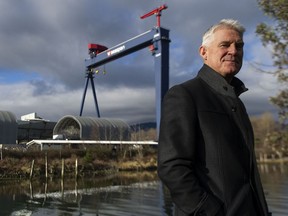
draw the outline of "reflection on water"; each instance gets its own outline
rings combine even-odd
[[[270,211],[273,213],[273,216],[287,216],[288,214],[288,204],[287,206],[288,200],[288,164],[280,163],[281,164],[276,163],[278,164],[263,164],[259,165],[260,172],[262,181]]]
[[[137,172],[133,173],[120,173],[113,176],[98,178],[85,178],[76,180],[53,180],[49,179],[47,182],[35,181],[31,183],[29,181],[13,182],[1,182],[0,189],[0,215],[22,216],[49,215],[67,216],[82,215],[94,215],[104,216],[127,215],[168,216],[172,215],[173,210],[173,206],[168,192],[160,183],[155,172]],[[269,207],[274,216],[283,216],[288,214],[288,164],[271,164],[267,165],[259,165],[261,176]]]
[[[78,179],[78,181],[73,180],[51,180],[47,182],[43,182],[35,181],[31,183],[27,182],[14,182],[14,184],[3,182],[0,187],[0,215],[34,215],[102,215],[172,215],[173,206],[167,191],[162,186],[158,180],[156,172],[139,172],[135,173],[120,173],[116,175],[103,178]]]

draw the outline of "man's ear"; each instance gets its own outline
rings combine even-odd
[[[199,49],[199,54],[202,58],[203,60],[207,60],[207,50],[205,46],[201,45]]]

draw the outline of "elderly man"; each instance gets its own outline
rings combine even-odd
[[[158,172],[160,178],[170,191],[175,205],[175,215],[240,216],[269,216],[268,210],[256,164],[253,133],[250,121],[239,95],[247,90],[243,83],[235,75],[241,70],[243,55],[243,36],[245,29],[237,20],[225,19],[210,28],[204,35],[199,51],[204,63],[198,74],[195,78],[175,86],[170,89],[163,100],[159,139]]]

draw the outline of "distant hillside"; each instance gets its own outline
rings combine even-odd
[[[130,126],[132,130],[138,132],[136,131],[143,130],[156,129],[156,122],[145,122],[147,123],[142,123],[130,125]]]

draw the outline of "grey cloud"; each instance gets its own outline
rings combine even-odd
[[[198,55],[198,48],[201,42],[201,35],[208,27],[223,18],[236,18],[245,25],[248,31],[253,32],[257,23],[266,19],[257,6],[257,1],[245,0],[241,1],[231,0],[223,0],[215,1],[211,0],[199,1],[182,0],[178,1],[161,1],[123,0],[119,1],[111,0],[86,0],[80,1],[60,0],[19,0],[0,1],[0,67],[37,73],[41,78],[30,82],[37,97],[47,96],[60,93],[54,86],[62,86],[62,91],[77,92],[79,99],[74,105],[77,113],[85,80],[85,72],[84,59],[88,58],[87,43],[99,43],[111,47],[150,29],[156,24],[156,17],[151,17],[141,21],[139,17],[145,13],[165,3],[169,4],[168,9],[163,12],[161,18],[163,27],[170,29],[170,83],[173,85],[195,76],[202,63]],[[95,76],[95,83],[98,93],[123,86],[139,91],[146,88],[154,88],[154,60],[147,49],[130,56],[106,65],[107,75],[99,74]],[[154,110],[149,108],[149,113],[142,109],[117,107],[113,109],[102,110],[105,114],[118,115],[120,111],[126,118],[125,110],[140,119],[149,118],[154,115]],[[253,100],[247,100],[248,104],[253,104]],[[41,110],[41,102],[38,109]]]

